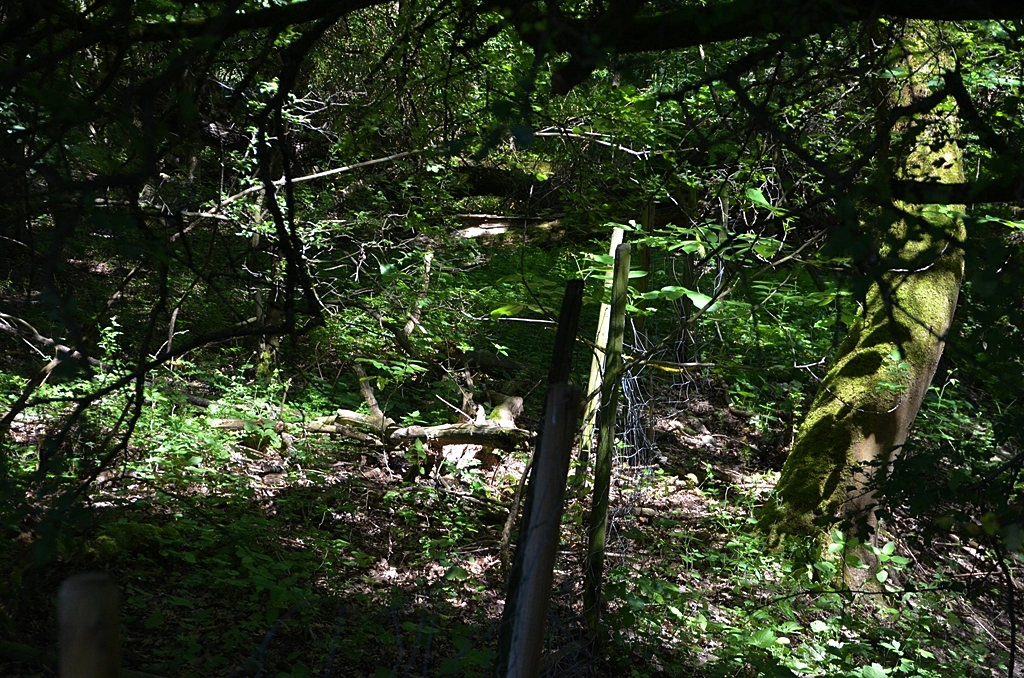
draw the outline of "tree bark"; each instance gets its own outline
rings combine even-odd
[[[846,527],[861,536],[872,534],[876,525],[874,482],[878,470],[888,468],[904,443],[934,375],[950,327],[965,269],[960,245],[966,236],[963,223],[952,214],[963,206],[915,205],[894,201],[881,214],[883,244],[878,253],[889,265],[867,292],[863,315],[843,342],[796,437],[772,499],[761,515],[761,525],[773,533],[820,534],[821,529],[839,518],[858,518]],[[910,143],[892,148],[890,170],[898,180],[924,180],[941,183],[963,182],[955,114],[934,111],[903,122],[898,129]],[[911,21],[899,48],[901,64],[911,75],[902,89],[887,96],[889,106],[906,104],[932,94],[926,84],[948,66],[948,50],[938,44],[930,24]]]
[[[62,584],[58,596],[59,636],[59,669],[61,678],[118,678],[120,671],[120,651],[119,596],[117,588],[107,573],[89,573],[72,576]]]

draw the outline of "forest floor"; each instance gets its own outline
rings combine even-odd
[[[35,564],[33,544],[45,537],[28,529],[0,552],[0,570],[10,573],[0,591],[0,631],[9,642],[51,651],[55,646],[55,596],[61,580],[77,571],[104,570],[112,574],[122,593],[124,667],[164,676],[408,676],[489,674],[504,600],[503,524],[527,456],[522,449],[505,455],[492,467],[417,469],[399,454],[385,464],[383,453],[323,437],[300,439],[289,449],[247,447],[240,433],[216,467],[194,459],[178,470],[135,464],[106,472],[94,486],[88,510],[77,516],[48,565]],[[570,495],[565,513],[545,654],[545,676],[633,675],[764,676],[1006,675],[1012,625],[997,561],[954,538],[922,545],[913,541],[913,522],[895,511],[882,535],[890,580],[862,595],[835,585],[837,565],[812,545],[790,544],[778,552],[767,549],[754,515],[774,485],[791,432],[755,427],[751,414],[696,398],[659,414],[651,431],[653,456],[623,455],[614,477],[605,592],[607,637],[593,650],[582,622],[580,597],[588,499]],[[51,676],[53,664],[23,655],[16,660],[9,643],[0,662],[2,676]],[[36,428],[22,420],[13,431],[29,445]],[[193,411],[186,416],[201,422],[204,413]]]

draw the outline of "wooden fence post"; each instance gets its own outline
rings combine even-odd
[[[573,482],[574,489],[583,489],[593,440],[597,408],[599,404],[599,395],[602,389],[602,379],[606,369],[607,348],[610,323],[611,305],[602,303],[600,311],[595,341],[595,346],[584,404],[582,434],[579,453],[579,462]],[[616,227],[612,233],[609,255],[614,257],[624,238],[624,229]],[[611,288],[611,279],[606,285]]]
[[[572,361],[581,312],[584,289],[584,279],[572,279],[567,282],[559,317],[554,349],[548,375],[548,386],[558,383],[568,383],[571,376]]]
[[[119,597],[117,587],[107,573],[88,573],[73,576],[63,582],[58,593],[59,645],[59,678],[120,678],[120,650]]]
[[[604,563],[611,466],[615,440],[615,427],[619,379],[622,371],[621,356],[625,323],[625,310],[628,293],[628,277],[630,266],[630,245],[622,244],[616,250],[609,339],[605,359],[605,373],[602,385],[598,445],[594,466],[594,491],[588,533],[588,551],[586,560],[583,602],[585,620],[592,634],[596,634],[602,606],[601,592]]]
[[[558,547],[562,512],[572,446],[576,431],[580,395],[579,388],[563,383],[550,386],[548,390],[541,443],[531,484],[531,496],[524,522],[528,527],[521,536],[512,576],[517,580],[510,583],[495,675],[505,678],[533,678],[537,675],[544,643],[544,634],[553,578],[553,569]]]
[[[570,376],[573,352],[582,304],[584,281],[579,278],[567,282],[560,313],[554,351],[549,371],[548,390],[541,429],[531,461],[522,478],[503,534],[502,553],[508,544],[525,483],[529,477],[529,487],[519,533],[519,543],[508,579],[506,597],[506,603],[500,628],[495,675],[503,678],[509,674],[513,637],[518,631],[516,653],[523,652],[523,638],[533,638],[536,629],[516,631],[519,620],[525,560],[528,535],[532,533],[531,516],[540,513],[533,508],[539,500],[550,505],[552,483],[557,481],[561,461],[561,437],[564,432],[549,431],[547,422],[551,413],[553,390],[565,388]],[[566,425],[570,430],[564,454],[570,456],[579,404],[578,389],[574,389],[575,403],[571,419]],[[568,458],[560,475],[563,493],[568,473]],[[544,487],[545,497],[537,500],[538,487]],[[559,525],[563,497],[558,500]],[[530,562],[530,571],[536,576],[537,566]],[[542,582],[535,580],[531,586],[535,588]],[[569,415],[561,413],[559,422]],[[556,469],[554,478],[550,477],[552,468]],[[530,595],[535,606],[536,593]],[[521,671],[523,667],[519,662],[516,670]],[[549,442],[547,438],[554,436],[555,440]],[[548,569],[553,569],[553,560]],[[553,455],[553,460],[546,458]]]
[[[550,365],[547,384],[549,387],[557,383],[569,382],[576,338],[582,306],[584,283],[583,279],[572,279],[567,282],[560,312],[552,358]],[[499,551],[503,566],[507,564],[507,554],[514,525],[519,513],[519,509],[526,483],[533,474],[536,457],[541,446],[539,437],[535,442],[534,451],[517,489],[502,535],[501,545]],[[520,535],[524,534],[528,529],[528,514],[531,497],[527,494],[524,517],[520,527]],[[509,577],[510,587],[516,586],[516,572],[514,568]],[[541,418],[543,426],[544,411]],[[543,436],[542,429],[539,436]]]

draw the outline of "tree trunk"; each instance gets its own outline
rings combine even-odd
[[[912,205],[894,201],[882,210],[880,234],[884,240],[879,252],[888,269],[869,288],[862,317],[850,331],[823,381],[785,463],[773,497],[761,515],[761,523],[777,540],[779,533],[816,534],[838,517],[856,519],[846,527],[860,536],[873,533],[876,523],[873,483],[877,470],[889,468],[905,441],[936,370],[952,320],[963,275],[964,225],[950,212],[963,210],[962,206]],[[963,181],[955,113],[933,110],[896,126],[907,146],[893,144],[890,177],[951,184]],[[911,104],[932,94],[927,85],[948,65],[945,46],[939,47],[932,24],[911,21],[906,27],[895,66],[905,66],[910,75],[902,90],[889,94],[887,106]]]
[[[76,575],[68,579],[61,585],[58,596],[59,636],[59,666],[61,678],[117,678],[120,672],[120,651],[119,596],[117,588],[107,573],[89,573]]]

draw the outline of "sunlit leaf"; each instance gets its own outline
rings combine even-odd
[[[861,669],[861,678],[886,678],[889,676],[889,672],[877,663],[873,663],[869,666],[866,666]]]
[[[767,200],[760,189],[756,188],[748,188],[745,193],[748,199],[750,199],[755,205],[771,210],[772,206]]]
[[[491,317],[495,319],[503,317],[508,317],[516,315],[524,309],[524,305],[520,304],[513,304],[501,307],[500,307],[491,311],[490,313]]]

